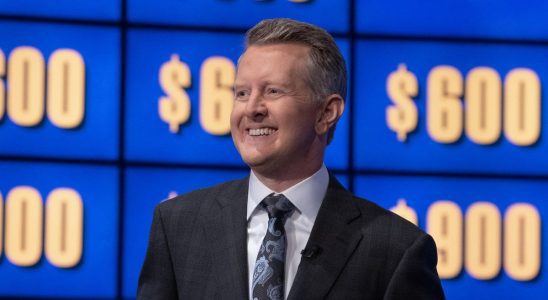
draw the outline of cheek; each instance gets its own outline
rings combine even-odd
[[[310,139],[314,138],[315,136],[319,135],[318,129],[318,125],[314,116],[309,111],[307,116],[305,112],[300,118],[298,118],[294,125],[295,129],[294,129],[303,141],[310,142]]]
[[[315,128],[316,124],[317,113],[310,110],[301,110],[300,112],[295,115],[292,119],[292,120],[299,129],[303,131],[313,130]]]

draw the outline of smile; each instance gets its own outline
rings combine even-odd
[[[260,128],[258,129],[249,129],[248,131],[250,136],[266,136],[271,134],[277,131],[276,129],[268,128]]]

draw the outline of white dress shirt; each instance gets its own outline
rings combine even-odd
[[[285,222],[285,227],[287,243],[286,249],[284,297],[287,298],[295,277],[301,258],[301,252],[305,247],[308,240],[317,215],[324,197],[326,193],[329,181],[329,175],[325,165],[323,165],[316,173],[282,192],[281,193],[297,208]],[[249,187],[247,207],[247,218],[248,222],[247,235],[247,245],[249,276],[249,290],[250,299],[252,296],[252,278],[255,264],[260,247],[267,230],[268,214],[259,204],[265,197],[274,192],[267,187],[251,172],[249,183]]]

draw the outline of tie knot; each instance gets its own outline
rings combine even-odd
[[[270,218],[286,218],[295,208],[293,204],[282,194],[275,195],[271,194],[265,197],[261,203],[267,211]]]

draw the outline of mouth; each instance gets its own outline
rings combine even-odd
[[[259,128],[255,129],[248,129],[247,131],[250,136],[267,136],[277,132],[277,129],[271,128]]]

